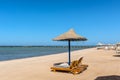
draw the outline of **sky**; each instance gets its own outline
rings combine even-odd
[[[74,29],[76,33],[87,38],[88,40],[89,41],[73,43],[75,44],[90,45],[95,45],[99,42],[105,43],[106,44],[110,43],[111,44],[115,43],[120,42],[120,0],[0,0],[0,45],[53,45],[66,44],[66,42],[58,42],[52,41],[52,39],[61,34],[67,31],[72,28],[73,29]]]

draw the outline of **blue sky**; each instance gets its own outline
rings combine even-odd
[[[84,37],[88,38],[88,41],[80,43],[78,44],[89,44],[89,45],[93,44],[93,45],[99,42],[108,43],[115,43],[120,41],[120,4],[120,0],[0,0],[0,45],[48,45],[65,44],[61,42],[53,42],[52,39],[60,34],[65,32],[72,28],[79,34]]]

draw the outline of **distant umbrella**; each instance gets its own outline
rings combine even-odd
[[[120,42],[119,42],[115,45],[120,46]]]
[[[70,51],[70,41],[86,41],[87,39],[86,38],[79,35],[75,33],[76,32],[72,29],[69,30],[69,31],[63,34],[62,34],[59,36],[53,39],[55,41],[68,41],[68,49],[69,53],[68,64],[70,65],[71,60]]]
[[[100,46],[104,45],[104,44],[100,42],[96,45]]]

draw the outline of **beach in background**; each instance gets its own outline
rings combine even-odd
[[[73,60],[77,60],[81,57],[84,57],[82,63],[85,64],[89,65],[87,69],[81,73],[76,75],[70,74],[72,73],[58,72],[52,72],[50,68],[51,67],[52,67],[54,63],[63,62],[69,61],[68,60],[68,54],[69,53],[65,52],[58,54],[48,55],[35,57],[29,58],[18,59],[14,60],[6,61],[1,61],[0,64],[0,80],[98,80],[99,77],[104,77],[108,78],[105,76],[120,76],[120,55],[118,54],[113,50],[98,50],[95,48],[88,48],[90,49],[76,50],[71,52],[71,58],[73,62]]]

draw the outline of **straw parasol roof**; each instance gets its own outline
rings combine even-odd
[[[69,31],[63,34],[62,34],[59,36],[53,39],[55,41],[68,41],[68,53],[69,51],[68,58],[69,56],[68,61],[69,66],[71,62],[70,49],[70,41],[83,41],[88,40],[86,38],[79,35],[75,33],[76,32],[72,29],[69,30]]]
[[[76,32],[72,29],[69,30],[69,31],[63,34],[62,34],[59,36],[53,39],[53,40],[58,41],[69,41],[67,40],[74,41],[83,41],[88,40],[86,38],[79,35],[75,33]]]

